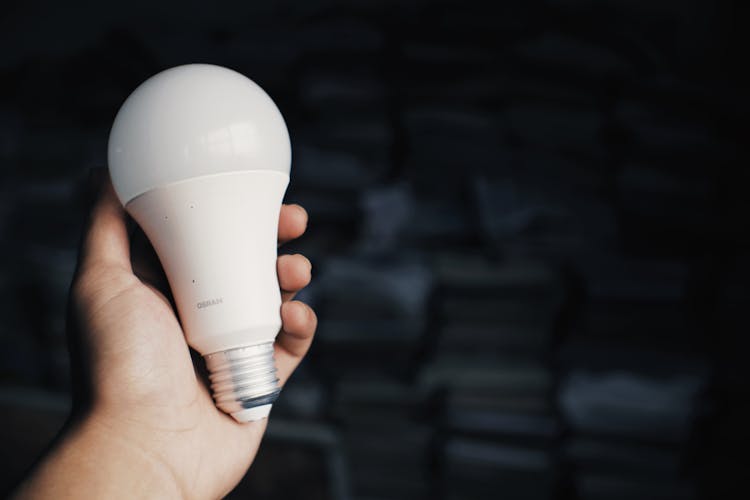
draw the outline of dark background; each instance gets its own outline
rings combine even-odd
[[[747,16],[731,1],[536,0],[513,3],[356,1],[197,3],[141,1],[81,4],[14,0],[0,5],[0,439],[0,486],[5,490],[19,478],[60,426],[68,409],[69,369],[64,337],[65,302],[84,210],[81,185],[90,167],[105,165],[108,129],[121,102],[142,80],[163,69],[192,61],[225,65],[248,75],[268,91],[287,118],[293,143],[292,183],[286,200],[303,204],[310,213],[309,233],[287,251],[303,251],[314,262],[314,284],[300,297],[316,307],[321,320],[314,349],[280,397],[257,461],[232,498],[275,499],[646,499],[741,498],[746,487],[750,419],[748,333],[750,250],[742,239],[748,230],[747,110]]]

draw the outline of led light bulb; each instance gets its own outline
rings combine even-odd
[[[203,355],[209,372],[215,405],[241,422],[266,418],[279,392],[273,355],[273,342],[281,327],[280,310],[281,300],[276,271],[277,226],[282,199],[288,184],[291,158],[289,135],[282,116],[273,101],[258,85],[235,71],[214,65],[194,64],[167,69],[144,82],[128,97],[116,116],[110,135],[108,157],[112,182],[122,203],[146,234],[155,249],[165,270],[189,345]]]

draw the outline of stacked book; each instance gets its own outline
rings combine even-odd
[[[322,266],[313,292],[320,316],[316,349],[321,370],[334,375],[347,371],[359,372],[363,370],[407,374],[413,369],[413,360],[418,351],[426,323],[427,306],[432,287],[432,275],[429,269],[418,257],[388,258],[349,257],[330,257]]]
[[[342,378],[335,386],[335,392],[331,402],[331,415],[339,425],[350,477],[350,485],[353,498],[362,499],[429,499],[432,490],[434,469],[431,457],[435,431],[429,394],[417,385],[391,377],[366,377],[353,375]]]
[[[382,73],[377,62],[382,56],[384,37],[378,26],[363,19],[322,15],[303,20],[294,33],[301,56],[294,68],[294,108],[286,116],[292,134],[293,166],[293,181],[286,196],[288,201],[302,204],[308,211],[315,230],[303,240],[298,248],[313,257],[326,256],[349,247],[358,234],[361,222],[360,195],[364,190],[377,184],[390,174],[393,137],[392,118],[389,111],[389,93]]]
[[[441,486],[449,498],[492,498],[500,494],[516,498],[550,498],[554,495],[559,473],[554,451],[561,431],[554,405],[555,378],[549,355],[553,347],[555,324],[562,302],[562,284],[556,270],[540,261],[509,261],[465,254],[440,255],[436,260],[437,291],[434,306],[435,321],[430,332],[434,339],[428,349],[426,363],[419,375],[419,384],[440,394],[440,457],[438,465],[442,479]]]
[[[578,264],[584,282],[584,294],[571,333],[560,353],[564,376],[558,395],[560,410],[569,433],[563,448],[563,456],[572,473],[571,482],[579,499],[626,498],[668,498],[689,499],[697,497],[697,482],[687,452],[704,404],[704,394],[708,381],[708,370],[698,353],[696,327],[691,320],[687,300],[688,281],[687,266],[678,260],[624,258],[611,256],[589,256]]]
[[[655,376],[626,370],[588,371],[572,371],[563,383],[560,393],[560,407],[571,432],[564,447],[564,457],[573,472],[573,484],[578,497],[584,500],[593,500],[613,498],[664,498],[687,499],[697,498],[697,480],[689,471],[688,457],[685,450],[699,414],[700,395],[705,386],[704,378],[699,372]]]

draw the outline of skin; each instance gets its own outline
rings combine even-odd
[[[239,424],[216,408],[201,373],[196,369],[159,268],[142,235],[129,230],[130,224],[106,174],[82,241],[79,263],[70,296],[71,350],[77,385],[84,390],[74,395],[74,415],[59,439],[15,494],[17,499],[66,498],[222,498],[236,486],[254,460],[268,420]],[[283,326],[274,346],[279,379],[284,385],[308,350],[317,324],[315,313],[306,304],[293,300],[295,293],[310,283],[311,263],[302,255],[279,256],[277,267],[283,302],[281,312]],[[303,235],[307,224],[307,212],[298,205],[284,205],[280,212],[279,235],[280,244]]]

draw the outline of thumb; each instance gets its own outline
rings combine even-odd
[[[82,271],[101,266],[108,267],[116,267],[132,272],[130,257],[129,240],[126,223],[127,215],[114,190],[108,171],[102,168],[92,171],[92,175],[98,185],[98,195],[91,209],[82,240],[79,261],[79,270]]]

